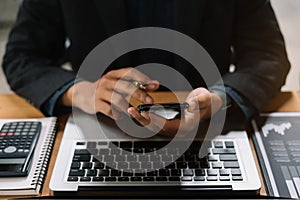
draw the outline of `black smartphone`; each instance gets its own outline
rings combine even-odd
[[[137,107],[137,110],[140,112],[148,112],[152,110],[153,111],[159,110],[163,108],[164,109],[168,110],[172,110],[180,112],[180,111],[188,108],[189,106],[190,105],[186,102],[173,102],[175,103],[170,103],[152,104],[142,104]]]

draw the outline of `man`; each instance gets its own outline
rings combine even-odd
[[[133,68],[138,65],[153,61],[171,66],[189,78],[194,89],[189,95],[187,101],[191,106],[186,112],[182,128],[188,130],[192,129],[195,125],[195,115],[200,114],[200,119],[207,119],[222,108],[232,104],[235,109],[241,111],[247,120],[260,111],[267,101],[271,99],[280,89],[283,84],[290,67],[287,57],[283,39],[271,6],[269,0],[192,0],[188,1],[178,0],[111,0],[103,1],[81,0],[25,0],[21,5],[17,20],[10,34],[4,59],[3,66],[8,82],[13,90],[30,101],[47,115],[59,114],[64,109],[73,105],[88,113],[100,112],[114,119],[119,119],[124,112],[132,116],[143,125],[148,125],[152,119],[153,128],[163,120],[159,117],[148,113],[139,114],[134,107],[127,108],[128,103],[125,97],[132,93],[131,97],[144,103],[153,103],[152,99],[147,92],[159,89],[159,82]],[[174,56],[166,52],[134,52],[125,59],[121,59],[108,66],[96,66],[106,68],[106,73],[97,80],[85,80],[74,83],[76,73],[84,59],[95,46],[111,36],[126,30],[140,27],[160,27],[172,29],[188,35],[202,45],[214,60],[222,76],[225,86],[226,96],[217,84],[205,86],[200,76],[194,77],[193,72],[184,61],[175,61]],[[178,127],[178,120],[163,121],[165,123],[162,132],[167,134],[173,131],[174,127]],[[138,81],[147,84],[145,89],[137,89],[131,81]],[[73,71],[64,70],[60,67],[66,61],[70,61]],[[233,63],[236,68],[234,72],[229,72],[229,67]],[[119,111],[113,115],[112,107]],[[116,98],[112,98],[113,91],[117,94]],[[96,110],[91,109],[91,105],[95,105]],[[116,88],[116,82],[121,83]],[[66,46],[66,39],[70,44]],[[95,93],[95,99],[91,98]]]

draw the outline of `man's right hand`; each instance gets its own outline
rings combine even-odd
[[[126,99],[126,97],[130,96],[130,98],[139,101],[143,103],[153,103],[153,98],[146,93],[150,91],[154,91],[158,89],[159,85],[158,81],[152,80],[144,74],[137,70],[133,68],[125,68],[117,70],[113,70],[102,76],[99,80],[95,82],[81,81],[75,84],[68,89],[62,96],[60,100],[60,104],[67,106],[73,106],[78,108],[90,114],[100,112],[114,119],[120,119],[122,112],[127,114],[127,110],[129,103]],[[146,88],[145,90],[137,88],[132,82],[137,81],[146,84]],[[114,112],[112,111],[114,108]]]

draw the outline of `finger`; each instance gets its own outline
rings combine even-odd
[[[127,108],[129,109],[127,110],[129,114],[141,124],[141,125],[146,126],[149,124],[150,124],[150,120],[149,116],[146,115],[149,115],[144,113],[143,115],[137,111],[137,109],[133,107],[129,107],[131,108]]]
[[[115,91],[112,95],[111,101],[112,107],[117,109],[122,112],[127,113],[127,110],[129,106],[129,104],[123,95],[120,94],[116,92]]]
[[[102,81],[102,85],[109,91],[120,93],[130,97],[141,102],[146,103],[153,103],[153,100],[151,96],[149,96],[145,90],[138,89],[135,85],[128,81],[122,80],[123,79],[115,80],[117,79],[112,79],[108,84],[108,81],[106,85],[106,80]]]
[[[115,109],[113,112],[111,104],[107,103],[109,102],[101,101],[99,101],[95,103],[95,108],[97,112],[100,112],[105,115],[115,120],[121,119],[122,117],[122,115]]]
[[[113,70],[107,73],[107,75],[116,79],[134,80],[136,81],[143,82],[150,82],[151,80],[150,78],[141,72],[131,67],[127,68],[124,68],[116,70]]]
[[[154,91],[158,89],[159,87],[159,82],[155,80],[151,80],[148,76],[137,70],[133,68],[124,68],[122,69],[109,71],[107,75],[108,76],[114,79],[122,79],[126,80],[130,82],[132,81],[136,81],[140,82],[144,85],[145,85],[147,91]]]

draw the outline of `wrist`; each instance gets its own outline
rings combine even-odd
[[[218,109],[222,108],[220,109],[225,110],[230,107],[231,107],[231,99],[225,92],[216,90],[215,90],[210,91],[217,96],[218,96],[221,101],[222,102],[220,108]]]
[[[72,99],[74,87],[74,85],[72,86],[61,96],[60,100],[60,104],[66,106],[71,107],[72,105]]]

